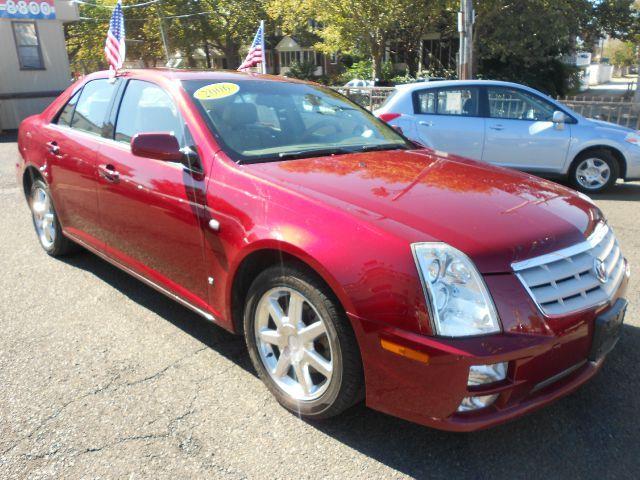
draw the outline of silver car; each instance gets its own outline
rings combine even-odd
[[[398,85],[393,94],[375,113],[379,118],[401,129],[407,137],[433,149],[491,163],[552,177],[567,178],[575,188],[588,193],[600,192],[612,186],[619,177],[627,181],[640,179],[640,132],[610,123],[586,118],[538,91],[522,85],[507,82],[479,81],[444,81]]]

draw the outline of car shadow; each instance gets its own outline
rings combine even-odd
[[[8,131],[0,131],[0,143],[15,143],[17,140],[17,130],[12,130]]]
[[[640,328],[625,324],[620,342],[608,358],[603,368],[594,379],[572,394],[539,411],[503,425],[487,430],[470,433],[450,433],[427,428],[376,412],[360,405],[353,408],[341,416],[323,423],[311,423],[315,428],[389,467],[416,478],[594,478],[636,478],[640,468],[640,444],[637,440],[640,424],[638,393],[640,389],[640,377],[635,367],[640,359],[637,346],[640,342]]]
[[[640,201],[640,182],[636,182],[624,183],[618,182],[615,186],[605,193],[599,194],[591,194],[590,197],[595,200],[634,201]]]
[[[406,475],[417,478],[477,479],[504,478],[636,478],[640,467],[640,421],[639,408],[640,376],[637,366],[640,362],[640,328],[625,324],[621,339],[596,377],[573,394],[539,411],[493,429],[471,433],[450,433],[424,427],[368,409],[363,404],[357,405],[338,417],[323,422],[308,422],[312,427],[346,445],[356,451]],[[62,259],[68,264],[90,272],[137,303],[161,317],[254,375],[243,339],[209,322],[89,252],[84,251],[76,255]]]
[[[205,345],[211,348],[255,376],[257,375],[250,361],[244,341],[241,336],[234,335],[183,306],[97,256],[84,249],[74,255],[60,258],[63,262],[91,273],[141,306],[161,317]]]

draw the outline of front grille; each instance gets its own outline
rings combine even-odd
[[[608,301],[619,286],[625,273],[625,261],[613,231],[606,224],[601,223],[587,240],[579,244],[549,254],[512,264],[512,268],[542,312],[547,315],[562,315],[590,308]]]

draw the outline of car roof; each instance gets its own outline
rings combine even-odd
[[[280,76],[252,73],[248,73],[232,70],[194,70],[163,68],[152,68],[148,69],[124,69],[118,72],[118,77],[139,78],[164,78],[172,80],[188,80],[249,81],[268,81],[290,83],[315,83]],[[86,76],[88,80],[108,77],[110,71],[99,71]]]
[[[483,86],[505,86],[531,89],[524,85],[511,82],[492,80],[443,80],[441,81],[420,82],[397,85],[396,88],[402,91],[409,91],[447,87],[451,87],[467,85]]]

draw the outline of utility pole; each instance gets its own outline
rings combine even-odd
[[[163,45],[164,50],[167,64],[169,63],[170,57],[167,36],[166,38],[166,33],[164,29],[163,20],[164,13],[163,9],[162,0],[159,0],[158,5],[158,14],[159,28]]]
[[[460,43],[458,59],[458,79],[465,80],[471,79],[473,75],[472,71],[473,61],[473,26],[475,22],[475,12],[473,8],[473,0],[460,0],[461,7],[458,16],[458,30],[460,34]]]
[[[635,86],[636,90],[633,99],[633,103],[632,107],[634,111],[640,113],[640,46],[636,47],[637,51],[638,67]],[[640,126],[640,117],[637,124]]]

